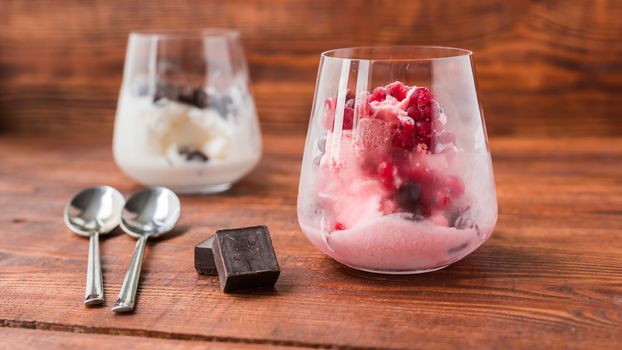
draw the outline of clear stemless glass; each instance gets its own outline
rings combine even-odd
[[[303,232],[314,245],[339,262],[354,268],[372,272],[396,274],[420,273],[440,269],[463,258],[481,245],[492,234],[497,218],[497,202],[491,161],[483,119],[479,104],[470,51],[454,48],[432,47],[364,47],[332,50],[322,54],[303,160],[298,199],[298,219]]]
[[[249,172],[258,162],[261,155],[261,138],[253,99],[250,92],[248,70],[238,31],[219,29],[209,29],[198,32],[132,33],[129,37],[123,80],[117,110],[113,146],[116,163],[129,177],[143,184],[166,186],[180,193],[211,193],[225,190]]]

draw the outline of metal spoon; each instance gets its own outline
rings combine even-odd
[[[86,189],[77,194],[66,206],[64,212],[64,220],[69,229],[79,235],[89,237],[89,249],[86,286],[84,304],[88,306],[97,305],[104,303],[104,298],[99,247],[99,236],[109,233],[121,222],[121,213],[124,203],[124,197],[120,192],[110,186],[99,186]]]
[[[181,205],[178,197],[169,189],[162,187],[151,187],[132,195],[127,202],[122,213],[121,228],[129,235],[138,239],[137,244],[117,300],[112,308],[113,312],[127,312],[133,310],[145,246],[148,238],[161,236],[172,229],[179,219]]]

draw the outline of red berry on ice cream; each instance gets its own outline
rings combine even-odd
[[[381,182],[386,189],[390,190],[394,190],[395,186],[397,170],[395,166],[391,162],[387,161],[384,161],[379,164],[377,171],[377,174]]]
[[[387,93],[386,89],[383,87],[378,87],[374,89],[372,93],[369,97],[369,102],[377,101],[378,102],[384,101],[386,99]]]
[[[386,86],[386,89],[387,93],[395,98],[399,101],[401,101],[405,99],[408,93],[409,89],[409,88],[400,82],[394,82]]]
[[[342,223],[336,222],[334,226],[334,230],[345,230],[346,228]]]
[[[399,120],[396,128],[396,132],[393,141],[394,146],[410,150],[412,150],[416,145],[415,141],[416,137],[415,130],[415,124],[412,119],[408,118],[403,118]]]

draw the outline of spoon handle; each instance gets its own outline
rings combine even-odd
[[[145,247],[147,240],[147,236],[141,236],[137,241],[134,253],[132,258],[117,300],[111,310],[115,312],[127,312],[133,310],[138,284]]]
[[[99,247],[99,234],[96,232],[91,235],[89,239],[89,248],[87,272],[86,286],[84,304],[88,306],[99,305],[104,302],[104,298],[102,277],[100,256]]]

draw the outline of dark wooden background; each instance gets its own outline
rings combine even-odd
[[[357,45],[428,44],[462,47],[474,50],[482,102],[491,136],[609,136],[622,134],[622,0],[573,1],[563,0],[539,1],[518,0],[504,1],[481,0],[397,1],[300,0],[218,1],[32,0],[1,0],[0,5],[0,131],[105,134],[111,134],[128,32],[135,29],[197,29],[205,27],[232,27],[241,29],[251,69],[254,91],[263,128],[268,133],[304,132],[307,126],[320,52],[324,50]]]

